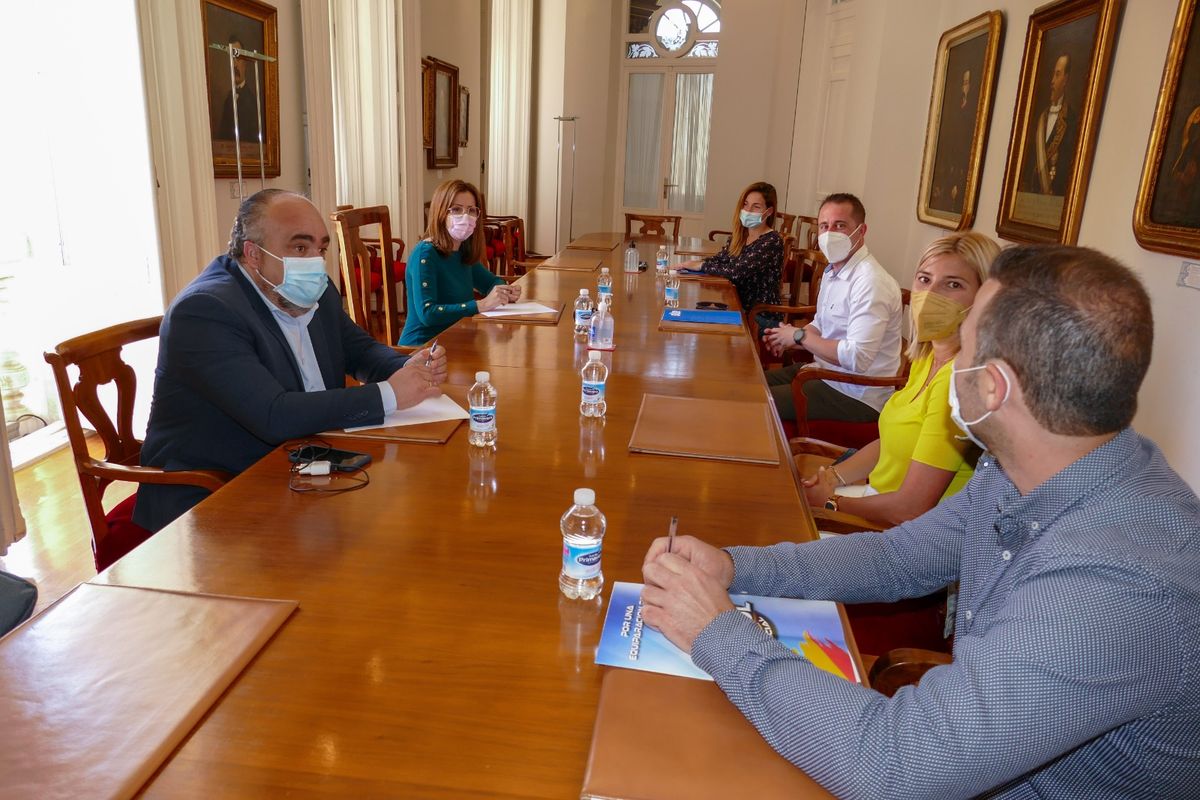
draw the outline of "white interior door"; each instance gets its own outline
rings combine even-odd
[[[622,90],[623,161],[620,172],[621,218],[625,213],[678,214],[687,219],[700,219],[703,215],[707,180],[713,77],[712,67],[671,67],[628,71]]]

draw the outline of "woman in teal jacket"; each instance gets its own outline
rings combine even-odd
[[[459,180],[450,180],[439,185],[433,194],[425,237],[411,251],[406,265],[407,318],[398,344],[406,346],[419,345],[432,339],[459,319],[494,309],[520,297],[520,286],[507,284],[504,279],[490,272],[483,264],[484,236],[478,222],[483,213],[479,192],[472,184]],[[475,291],[484,296],[475,301]]]

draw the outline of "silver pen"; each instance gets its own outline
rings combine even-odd
[[[437,344],[436,338],[431,344],[429,348],[428,355],[425,364],[426,367],[430,366],[432,362],[436,348]]]

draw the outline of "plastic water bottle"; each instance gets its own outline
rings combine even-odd
[[[659,247],[656,254],[656,273],[662,275],[667,273],[669,264],[669,254],[665,244]]]
[[[589,323],[587,342],[588,349],[599,349],[599,342],[600,330],[603,318],[606,316],[608,302],[602,297],[597,302],[596,307]]]
[[[608,375],[608,368],[601,360],[601,352],[592,349],[588,354],[588,361],[581,371],[582,384],[580,410],[581,415],[585,417],[604,417],[606,413],[605,385]]]
[[[625,272],[630,273],[638,273],[639,255],[635,242],[630,241],[628,248],[625,250],[624,255],[623,267]]]
[[[615,321],[612,311],[612,302],[610,298],[606,298],[600,304],[593,318],[589,342],[589,348],[601,350],[614,350]]]
[[[613,298],[613,281],[608,266],[601,268],[601,274],[597,284],[597,303],[601,302],[607,299],[611,302]]]
[[[677,270],[670,270],[668,276],[664,291],[665,305],[669,308],[679,308],[679,297],[680,281]]]
[[[561,516],[560,527],[563,538],[563,561],[559,579],[560,590],[567,597],[573,599],[591,600],[600,594],[604,581],[601,562],[602,552],[602,542],[606,527],[606,518],[595,505],[595,494],[592,489],[582,488],[574,490],[574,504]]]
[[[586,287],[579,290],[579,295],[574,304],[574,333],[577,335],[588,333],[590,323],[593,313],[594,307],[589,296],[589,291]]]
[[[476,383],[468,391],[468,399],[470,418],[469,445],[480,447],[494,447],[497,440],[496,411],[497,401],[497,391],[490,383],[490,374],[485,371],[478,371],[475,376]]]

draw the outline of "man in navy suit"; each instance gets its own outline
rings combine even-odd
[[[172,303],[164,316],[148,431],[141,455],[142,464],[171,470],[210,469],[239,473],[283,442],[337,428],[380,423],[391,410],[410,407],[437,394],[446,374],[445,349],[418,351],[410,359],[377,342],[348,318],[337,290],[325,279],[322,262],[330,240],[321,214],[305,197],[288,191],[267,188],[246,199],[238,210],[227,253],[215,259]],[[208,493],[199,487],[143,484],[139,489],[133,522],[155,532],[202,500]],[[362,386],[344,387],[347,374],[362,382]]]

